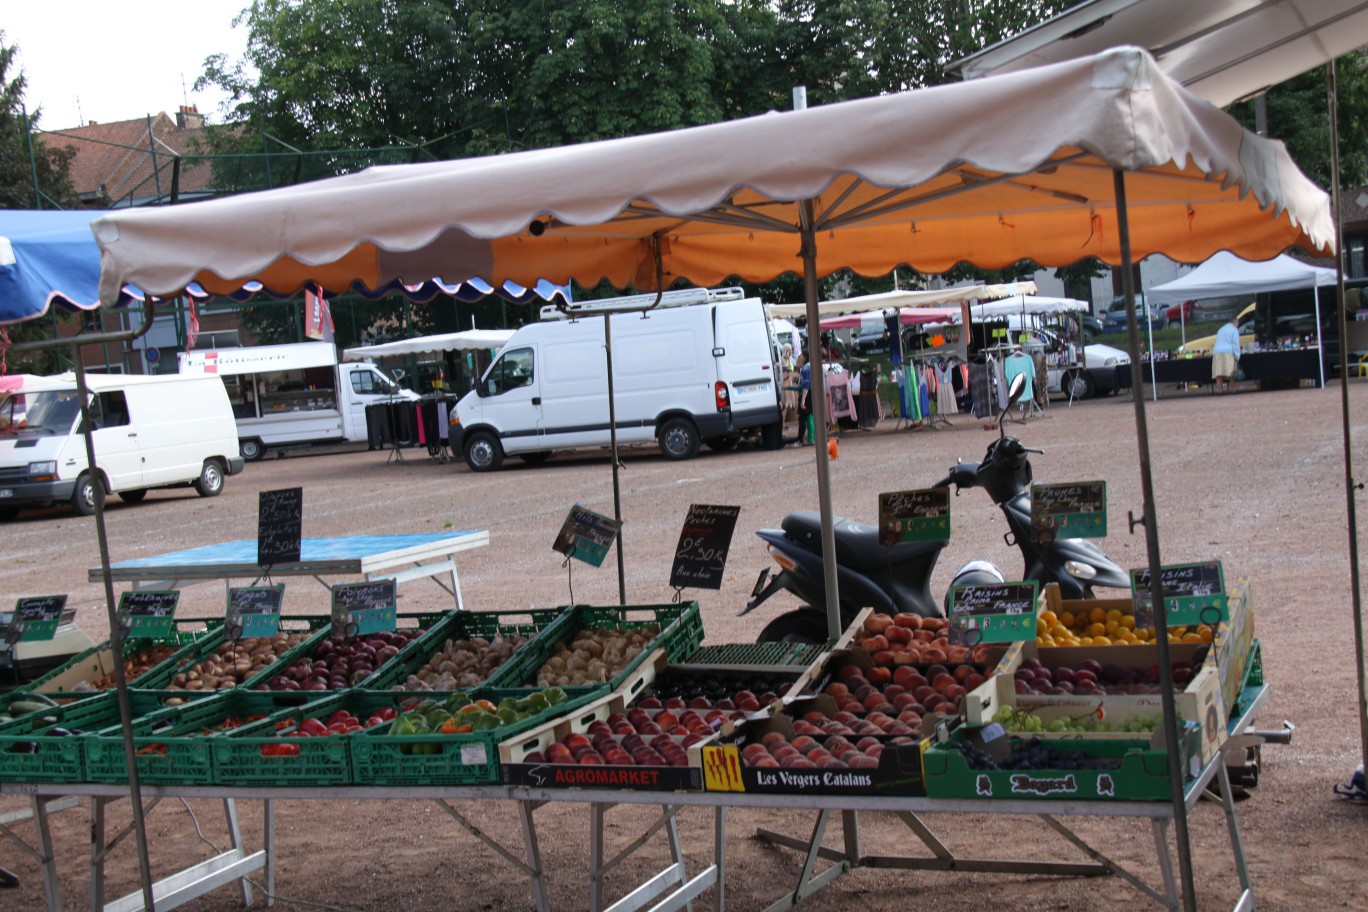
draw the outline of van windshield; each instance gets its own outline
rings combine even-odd
[[[78,393],[74,390],[25,392],[27,410],[24,416],[24,426],[31,431],[39,430],[64,435],[70,432],[79,413]]]

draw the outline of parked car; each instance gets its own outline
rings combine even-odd
[[[1202,309],[1198,301],[1188,300],[1170,306],[1163,311],[1166,322],[1170,324],[1182,322],[1191,323],[1205,319]]]
[[[862,354],[888,352],[888,333],[886,328],[863,327],[853,331],[851,347],[855,354]]]
[[[1124,295],[1117,295],[1112,301],[1103,315],[1103,332],[1123,331],[1126,325],[1126,300]],[[1151,310],[1142,293],[1136,299],[1136,310],[1137,320],[1141,323],[1150,322],[1155,329],[1163,329],[1167,324],[1167,317],[1165,311],[1157,309]]]

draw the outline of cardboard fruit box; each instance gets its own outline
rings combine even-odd
[[[921,756],[927,742],[909,737],[868,736],[868,740],[849,738],[867,745],[859,750],[866,759],[839,760],[836,764],[824,757],[810,759],[817,748],[838,750],[827,737],[824,741],[795,733],[789,716],[782,714],[770,718],[746,721],[720,744],[702,746],[702,767],[707,790],[762,794],[922,796],[926,794]],[[815,743],[811,748],[802,740],[806,738]],[[810,700],[795,705],[809,707]],[[787,755],[784,745],[796,753]],[[831,700],[823,695],[815,700]]]

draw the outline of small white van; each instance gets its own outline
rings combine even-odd
[[[506,455],[515,454],[530,464],[542,463],[554,450],[607,447],[611,443],[604,321],[611,318],[614,412],[619,445],[657,443],[667,459],[689,459],[705,444],[716,450],[729,450],[745,436],[755,436],[770,450],[783,446],[779,373],[773,339],[761,300],[742,298],[740,291],[696,291],[689,305],[680,293],[668,293],[661,309],[549,320],[524,326],[506,343],[474,389],[457,403],[450,443],[474,471],[497,470]],[[612,311],[650,306],[655,295],[580,304]]]
[[[22,508],[68,503],[79,516],[95,512],[96,485],[128,502],[140,502],[151,488],[193,485],[202,497],[219,495],[226,477],[243,469],[233,417],[222,381],[214,376],[193,377],[87,374],[96,472],[89,472],[75,377],[71,372],[53,377],[32,378],[0,399],[0,521],[12,520]]]

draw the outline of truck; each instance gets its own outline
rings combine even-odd
[[[618,444],[657,444],[667,459],[692,459],[702,445],[725,451],[750,436],[767,449],[783,446],[780,377],[775,345],[763,303],[737,289],[695,289],[647,295],[577,303],[569,314],[555,307],[545,309],[543,320],[520,327],[480,378],[477,387],[457,402],[449,443],[474,472],[498,470],[507,454],[534,465],[543,462],[556,450],[609,447],[611,430],[604,320],[611,320],[614,414]]]
[[[213,374],[223,379],[236,421],[240,453],[248,461],[260,460],[271,447],[367,440],[366,407],[373,404],[420,400],[419,394],[403,389],[371,361],[338,362],[336,347],[328,341],[180,352],[178,369],[182,375]]]
[[[14,519],[23,508],[68,504],[77,515],[90,516],[106,494],[116,493],[130,504],[142,501],[149,489],[193,486],[202,497],[218,496],[227,477],[243,470],[232,414],[222,381],[212,376],[89,374],[87,410],[96,465],[89,466],[76,376],[69,372],[58,376],[26,378],[23,385],[0,396],[0,522]]]

